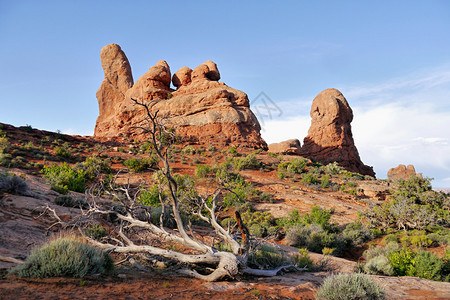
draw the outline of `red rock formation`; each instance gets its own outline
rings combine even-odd
[[[363,164],[355,147],[350,124],[353,118],[353,114],[351,109],[342,93],[336,89],[326,89],[317,95],[313,101],[310,114],[312,119],[311,126],[305,139],[301,151],[301,155],[320,162],[326,164],[336,161],[345,168],[351,171],[366,175],[376,176],[372,168]]]
[[[269,144],[268,148],[268,152],[270,153],[291,154],[300,154],[301,152],[301,145],[299,140],[297,139],[292,139],[278,143],[275,143]]]
[[[256,148],[267,148],[266,144],[260,135],[260,126],[256,117],[250,109],[248,97],[244,92],[230,88],[222,82],[218,82],[220,74],[215,63],[208,61],[193,70],[184,67],[174,74],[172,81],[177,90],[170,89],[171,70],[165,61],[160,61],[139,79],[134,85],[112,100],[104,95],[98,98],[100,108],[107,103],[114,102],[106,116],[101,108],[100,115],[97,121],[94,136],[102,138],[111,138],[121,136],[131,136],[135,139],[142,140],[148,138],[132,128],[136,126],[142,126],[146,124],[144,110],[132,102],[131,98],[147,101],[156,100],[150,105],[153,111],[159,110],[159,116],[167,116],[166,125],[175,128],[176,132],[188,140],[202,144],[233,145],[239,145]],[[105,70],[109,70],[110,66],[104,64],[102,59],[102,65]],[[103,89],[103,85],[99,91]]]
[[[130,64],[125,54],[117,44],[111,44],[101,48],[101,63],[104,71],[105,77],[99,89],[96,94],[99,106],[99,116],[97,119],[94,136],[101,136],[108,135],[109,131],[114,131],[115,118],[118,107],[124,100],[125,92],[133,86],[133,79]]]
[[[168,95],[170,91],[171,74],[170,69],[166,61],[159,61],[153,66],[144,75],[140,77],[134,85],[125,93],[125,100],[124,104],[131,102],[131,98],[148,101],[153,100],[163,99],[167,99]]]
[[[407,180],[412,176],[416,176],[422,178],[422,173],[416,173],[415,169],[413,165],[409,165],[406,167],[405,165],[401,164],[395,168],[391,168],[388,172],[388,179],[391,180],[395,180],[402,179]]]

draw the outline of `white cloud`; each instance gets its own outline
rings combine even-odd
[[[81,131],[78,129],[69,128],[67,129],[62,130],[62,133],[69,135],[73,135],[88,136],[92,136],[93,134],[93,130],[81,130]]]
[[[449,139],[448,138],[432,137],[427,137],[429,138],[423,137],[417,137],[419,138],[415,138],[414,141],[417,141],[425,143],[434,144],[448,145],[449,141]]]
[[[265,141],[269,144],[297,138],[303,143],[303,139],[307,134],[311,122],[309,115],[307,116],[300,116],[288,118],[284,120],[269,120],[264,122],[264,125],[261,124],[262,128],[261,133]]]
[[[439,178],[450,171],[450,133],[447,128],[450,128],[450,113],[431,110],[425,110],[415,107],[408,107],[399,105],[385,104],[374,109],[364,110],[359,106],[354,109],[355,118],[352,124],[354,139],[363,161],[375,167],[379,177],[386,177],[387,170],[400,164],[413,164],[418,172],[424,172],[424,175]]]

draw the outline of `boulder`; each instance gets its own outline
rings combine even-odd
[[[415,169],[413,165],[410,165],[406,166],[402,164],[400,164],[400,165],[396,167],[389,170],[387,175],[389,180],[397,180],[402,179],[407,180],[412,176],[416,176],[422,178],[422,173],[416,173]]]
[[[301,155],[325,164],[336,162],[347,170],[365,175],[375,176],[373,168],[363,164],[361,160],[353,139],[350,122],[353,120],[353,113],[347,101],[341,92],[336,89],[326,89],[317,95],[313,101],[310,114],[312,119],[310,128],[307,135],[304,139]]]
[[[160,61],[125,91],[114,101],[120,103],[113,106],[108,115],[109,123],[97,122],[94,136],[100,138],[130,138],[138,140],[145,140],[149,138],[135,127],[146,126],[146,114],[144,109],[133,102],[131,98],[150,103],[151,111],[159,111],[159,116],[166,116],[165,124],[172,128],[188,142],[204,144],[214,144],[220,146],[226,146],[231,145],[267,149],[267,145],[260,135],[261,127],[256,117],[250,109],[248,96],[244,92],[231,88],[222,82],[218,82],[220,75],[216,64],[211,61],[207,61],[193,70],[187,67],[182,68],[173,75],[172,80],[177,90],[170,89],[170,69],[166,61]],[[111,99],[102,96],[99,100],[99,107]],[[100,110],[99,121],[104,119],[104,111]],[[104,69],[109,67],[104,65]]]
[[[125,102],[131,102],[131,98],[136,99],[147,101],[154,100],[158,100],[167,99],[168,95],[171,91],[170,86],[171,78],[171,74],[170,69],[166,61],[159,61],[153,66],[144,75],[140,77],[134,85],[125,93]]]
[[[209,60],[204,63],[204,65],[206,65],[208,67],[209,71],[206,75],[206,77],[210,80],[215,81],[219,81],[220,79],[220,74],[216,64],[210,60]]]
[[[208,60],[194,69],[192,73],[192,81],[199,81],[197,80],[204,81],[202,80],[218,81],[220,78],[220,74],[218,70],[217,65],[213,62],[209,60]]]
[[[192,69],[189,68],[185,66],[181,68],[173,75],[172,80],[173,85],[178,88],[179,87],[181,86],[190,84],[191,82]]]
[[[268,148],[268,152],[270,153],[285,154],[300,154],[301,152],[301,145],[299,140],[297,139],[292,139],[278,143],[275,143],[269,144]]]
[[[119,105],[124,101],[126,91],[133,86],[133,79],[130,64],[125,54],[117,44],[111,44],[102,48],[100,53],[101,61],[105,76],[99,89],[96,94],[99,106],[99,115],[97,119],[94,134],[94,136],[98,136],[107,135],[110,130],[114,130],[114,118]]]

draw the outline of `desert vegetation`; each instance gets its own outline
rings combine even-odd
[[[362,274],[354,273],[356,274],[344,274],[334,275],[326,278],[323,284],[319,289],[316,295],[316,299],[330,300],[337,299],[385,299],[385,293],[383,289],[370,278]]]
[[[69,220],[58,215],[55,209],[47,207],[47,215],[55,220],[51,230],[67,230],[83,236],[70,238],[86,246],[68,245],[66,240],[59,247],[72,249],[94,264],[86,269],[75,269],[67,254],[60,254],[67,266],[57,262],[44,266],[41,262],[49,250],[34,250],[25,263],[12,270],[11,274],[36,277],[65,276],[81,277],[111,271],[111,262],[107,252],[120,264],[126,263],[140,270],[156,269],[162,266],[174,272],[207,280],[221,280],[225,278],[246,278],[240,276],[272,276],[291,271],[309,271],[326,270],[330,256],[350,257],[355,253],[362,253],[352,259],[359,261],[357,270],[368,275],[399,276],[411,276],[440,281],[450,281],[449,253],[447,248],[450,240],[448,195],[433,191],[431,187],[431,179],[414,177],[390,183],[388,200],[373,201],[364,195],[367,184],[386,184],[381,181],[346,170],[336,163],[324,165],[306,158],[278,155],[237,147],[218,148],[183,144],[175,134],[157,123],[156,127],[142,127],[149,135],[150,141],[144,142],[131,141],[113,151],[106,146],[88,142],[68,144],[64,136],[43,138],[40,143],[12,141],[3,132],[1,143],[2,166],[20,168],[34,175],[41,175],[59,195],[52,200],[55,205],[79,210],[79,216]],[[292,209],[281,216],[273,214],[273,210],[259,209],[260,205],[276,206],[281,201],[279,195],[253,180],[250,175],[257,174],[288,187],[291,193],[331,194],[367,208],[358,211],[358,216],[344,223],[336,221],[336,209],[322,205],[311,205],[306,209]],[[359,279],[327,279],[317,294],[318,299],[331,299],[330,290],[370,297],[383,297],[383,291],[377,287],[371,278],[357,273]],[[32,195],[24,176],[15,175],[13,171],[4,171],[0,176],[0,194]],[[286,244],[298,248],[295,252],[286,253],[276,243]],[[311,260],[310,252],[323,256],[321,260]],[[92,245],[96,250],[79,250]],[[179,172],[186,167],[190,172]],[[102,255],[88,258],[95,253]],[[49,243],[57,243],[53,238]]]
[[[46,244],[39,248],[34,249],[25,262],[25,263],[11,270],[10,273],[25,277],[33,277],[37,278],[50,277],[58,277],[67,276],[80,278],[89,275],[105,273],[113,269],[113,262],[108,254],[96,248],[80,238],[73,236],[64,236],[50,241]]]

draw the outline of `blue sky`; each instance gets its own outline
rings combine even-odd
[[[282,1],[228,1],[224,3],[209,1],[22,1],[0,1],[0,121],[18,126],[28,124],[38,128],[75,134],[92,134],[98,112],[95,94],[103,78],[99,55],[100,50],[105,44],[118,43],[130,60],[135,81],[160,59],[167,60],[173,73],[183,66],[194,67],[209,59],[217,63],[224,83],[247,93],[252,101],[261,92],[265,92],[281,110],[281,115],[259,116],[263,124],[263,137],[270,143],[289,138],[298,138],[302,141],[310,125],[309,111],[312,100],[322,90],[333,87],[343,92],[354,111],[353,131],[356,145],[364,162],[375,167],[378,177],[385,178],[388,169],[399,164],[414,164],[418,171],[435,178],[434,186],[450,188],[450,1]]]

